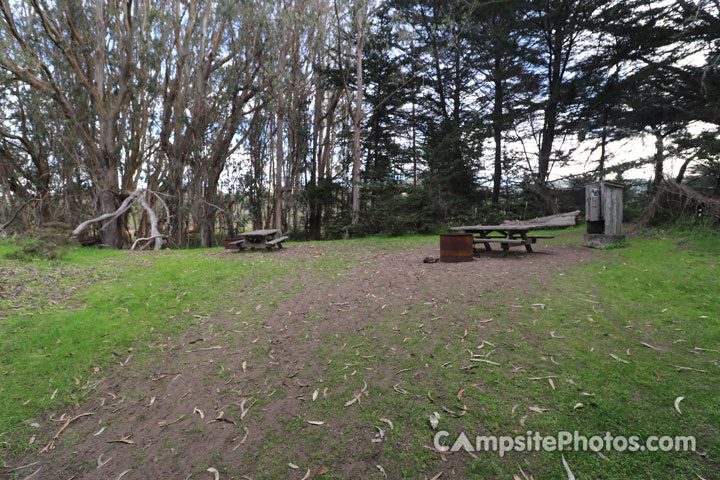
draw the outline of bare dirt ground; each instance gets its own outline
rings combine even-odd
[[[197,319],[196,326],[177,337],[167,338],[151,347],[150,360],[144,364],[118,357],[118,366],[96,385],[93,400],[58,419],[58,411],[44,422],[50,435],[65,424],[65,419],[88,413],[69,424],[48,453],[26,457],[18,465],[37,463],[13,473],[17,478],[50,479],[117,479],[214,478],[208,468],[218,469],[222,478],[270,478],[261,466],[268,451],[262,446],[271,441],[277,443],[287,422],[302,420],[305,429],[346,430],[353,419],[351,414],[318,427],[305,423],[314,390],[321,399],[333,398],[333,391],[323,390],[322,380],[329,375],[329,360],[317,352],[322,342],[336,338],[331,350],[354,349],[342,339],[350,335],[362,335],[367,326],[380,322],[428,321],[454,326],[463,324],[457,313],[482,304],[484,296],[503,291],[518,298],[542,288],[543,279],[572,265],[590,260],[597,254],[587,249],[541,241],[533,255],[518,252],[504,259],[499,252],[486,253],[467,264],[422,264],[422,258],[437,256],[437,247],[414,248],[390,253],[353,253],[361,257],[356,266],[332,279],[319,279],[302,272],[290,272],[283,285],[274,286],[285,298],[276,305],[260,303],[248,314],[231,311],[224,315]],[[380,477],[378,456],[365,440],[353,451],[344,452],[345,461],[331,466],[331,474],[341,478]],[[298,458],[299,469],[287,468],[287,478],[303,478],[307,467],[314,474],[323,474],[323,464],[313,464],[312,449],[323,449],[309,437],[301,440],[286,439],[286,448]],[[392,391],[397,356],[379,360],[363,379],[374,388]],[[294,245],[276,254],[310,259],[324,254],[331,244]],[[390,464],[384,463],[390,478],[402,476]],[[463,467],[451,461],[446,467],[452,472]],[[376,337],[368,337],[366,342],[382,342]]]

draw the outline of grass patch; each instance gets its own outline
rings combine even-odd
[[[608,461],[591,452],[562,452],[577,478],[714,478],[720,466],[720,398],[717,394],[720,335],[720,249],[714,232],[645,231],[626,248],[599,252],[593,262],[565,267],[562,274],[542,274],[518,284],[517,290],[481,288],[470,298],[469,290],[450,282],[424,285],[436,304],[432,308],[419,299],[410,305],[400,294],[379,311],[377,303],[356,306],[377,314],[357,330],[341,335],[332,329],[313,344],[312,356],[299,365],[296,380],[309,383],[301,415],[284,418],[263,418],[262,407],[278,400],[291,401],[299,391],[280,388],[272,398],[260,398],[251,415],[264,428],[262,446],[243,459],[246,470],[235,471],[230,457],[208,459],[224,473],[264,478],[287,478],[291,462],[316,471],[321,464],[331,470],[322,478],[335,478],[351,456],[350,476],[360,478],[381,474],[374,465],[382,465],[391,478],[432,476],[449,465],[424,446],[433,445],[429,414],[440,413],[440,430],[471,435],[522,435],[529,430],[547,435],[576,430],[585,436],[600,435],[695,435],[699,452],[637,453],[604,452]],[[0,317],[0,403],[6,406],[0,424],[7,451],[16,451],[35,417],[86,397],[83,385],[99,380],[108,366],[132,353],[140,355],[158,336],[189,328],[194,315],[218,315],[232,305],[249,313],[242,318],[261,325],[266,310],[291,297],[307,284],[293,284],[291,273],[304,269],[312,280],[329,285],[344,282],[344,270],[375,254],[437,244],[437,235],[345,240],[308,245],[318,250],[303,258],[257,254],[220,256],[217,249],[152,254],[72,249],[61,263],[35,262],[29,265],[0,259],[0,269],[18,271],[19,278],[2,285],[14,292],[12,299],[0,298],[0,309],[13,309],[11,316]],[[507,478],[520,474],[519,467],[536,478],[567,478],[558,452],[511,453],[502,459],[493,453],[457,454],[448,460],[462,477]],[[248,361],[263,379],[278,374],[265,364],[268,346],[255,346]],[[558,236],[547,243],[579,244],[581,228],[541,232]],[[332,309],[305,317],[308,327],[319,322],[333,322]],[[266,285],[276,288],[250,288],[238,297],[237,285]],[[362,391],[362,407],[343,404]],[[471,362],[468,350],[496,363]],[[674,412],[673,401],[683,395],[682,416]],[[376,443],[377,427],[384,429],[384,439]],[[323,420],[324,426],[311,426],[305,420]],[[238,419],[237,409],[228,409],[226,416]],[[197,432],[189,428],[181,434],[192,438]],[[316,402],[309,399],[313,390],[321,392]],[[391,418],[394,430],[378,419]],[[536,414],[529,407],[548,409]],[[229,372],[214,371],[223,379]]]
[[[519,297],[505,291],[484,293],[482,302],[472,307],[450,307],[434,320],[421,305],[404,316],[388,307],[382,319],[366,326],[362,333],[340,338],[328,334],[316,354],[326,362],[322,384],[311,387],[332,391],[331,400],[308,403],[305,418],[322,420],[332,427],[309,427],[297,419],[267,438],[257,464],[259,478],[276,478],[287,473],[287,463],[302,458],[314,465],[342,465],[351,450],[359,462],[379,462],[396,477],[430,476],[444,467],[440,457],[422,446],[433,445],[429,414],[440,412],[440,427],[452,435],[524,435],[528,430],[546,435],[577,431],[586,436],[611,434],[629,436],[696,436],[698,452],[636,453],[604,452],[609,461],[592,452],[563,452],[577,478],[629,479],[651,477],[681,479],[712,478],[718,467],[720,413],[716,386],[720,355],[700,348],[715,350],[720,342],[720,304],[715,302],[720,280],[717,268],[720,258],[703,248],[692,248],[702,237],[637,238],[626,249],[604,253],[597,262],[568,268],[564,274],[542,279],[542,285],[530,283]],[[466,476],[509,478],[520,473],[518,467],[538,478],[566,478],[559,451],[510,454],[501,459],[494,453],[478,453],[476,459],[461,453]],[[486,352],[499,366],[481,363],[469,370],[459,368],[471,365],[467,351]],[[362,389],[365,382],[370,385],[362,407],[342,405]],[[434,286],[437,298],[453,298],[453,286]],[[387,440],[372,444],[376,426],[385,429]],[[685,396],[682,416],[674,412],[673,403],[678,396]],[[394,420],[394,431],[377,419],[384,417]],[[548,409],[545,413],[532,412],[529,407]],[[493,344],[477,350],[483,339]],[[353,351],[342,346],[362,345]],[[398,394],[393,385],[408,393]],[[287,451],[289,437],[294,448]],[[356,475],[368,474],[360,467]],[[461,402],[456,396],[464,389]]]
[[[10,274],[8,284],[0,286],[13,291],[13,296],[0,298],[0,329],[2,333],[0,340],[0,403],[4,407],[0,420],[0,431],[16,441],[4,443],[7,453],[18,453],[18,438],[30,434],[29,424],[44,412],[54,411],[70,403],[80,403],[88,395],[86,387],[102,379],[108,366],[123,361],[130,355],[141,361],[147,357],[144,347],[168,334],[177,333],[189,327],[194,315],[211,315],[220,313],[228,306],[257,301],[258,296],[252,294],[256,286],[277,282],[289,272],[304,267],[294,260],[261,255],[218,256],[219,250],[199,250],[140,254],[129,252],[77,248],[69,251],[62,262],[37,261],[30,264],[0,258],[0,269]],[[341,259],[330,262],[321,260],[309,266],[329,276],[346,264]],[[237,286],[249,286],[243,298],[238,298]],[[277,302],[274,297],[266,303]]]

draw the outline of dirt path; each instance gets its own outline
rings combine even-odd
[[[198,318],[197,325],[180,336],[153,346],[153,359],[148,365],[120,365],[96,386],[96,397],[67,416],[92,413],[73,422],[47,454],[29,456],[19,465],[40,462],[16,473],[21,479],[39,469],[32,479],[86,479],[212,478],[207,468],[218,468],[221,478],[268,478],[268,474],[258,470],[269,442],[276,444],[288,422],[304,421],[314,390],[323,398],[334,395],[318,387],[329,374],[330,360],[317,353],[332,338],[335,351],[354,348],[342,339],[364,335],[367,327],[380,322],[427,322],[439,318],[448,326],[462,325],[465,320],[458,313],[483,303],[483,297],[502,291],[519,298],[539,289],[551,273],[560,273],[569,265],[585,262],[597,254],[587,249],[549,243],[538,246],[536,254],[502,257],[499,252],[462,264],[422,264],[423,257],[438,255],[434,247],[415,248],[391,253],[361,254],[359,264],[331,279],[300,272],[288,276],[288,281],[277,288],[287,299],[272,306],[259,303],[250,315],[233,312],[211,318]],[[333,466],[332,473],[340,477],[378,475],[376,452],[360,448],[346,453],[346,462]],[[388,358],[364,378],[377,389],[392,389],[396,357]],[[317,244],[288,248],[280,254],[316,258],[337,247]],[[312,436],[302,441],[287,439],[286,448],[301,459],[313,452]],[[306,471],[288,468],[288,478],[302,478]],[[353,418],[347,418],[327,428],[345,429]],[[61,428],[65,419],[54,419],[47,432]],[[369,335],[366,342],[382,342]]]

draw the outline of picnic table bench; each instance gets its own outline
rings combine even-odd
[[[551,235],[528,235],[532,230],[541,228],[541,225],[521,224],[504,224],[500,225],[483,225],[452,227],[451,230],[467,233],[474,234],[473,244],[483,244],[488,251],[492,250],[491,243],[499,243],[503,251],[503,256],[507,256],[510,247],[521,246],[525,246],[527,252],[532,254],[532,244],[536,243],[538,239],[548,239],[555,238]]]
[[[239,234],[240,239],[228,243],[240,250],[249,249],[264,248],[270,251],[273,247],[282,248],[282,242],[286,241],[289,237],[286,235],[279,235],[281,230],[275,229],[265,229],[261,230],[256,230]]]

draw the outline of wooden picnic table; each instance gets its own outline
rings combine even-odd
[[[288,236],[277,236],[281,233],[279,229],[262,229],[241,233],[238,235],[241,239],[229,243],[235,246],[240,250],[246,249],[265,248],[270,250],[274,247],[282,248],[282,242],[288,239]]]
[[[521,246],[525,246],[527,252],[532,254],[532,244],[536,243],[537,239],[544,238],[555,238],[550,235],[528,235],[532,230],[542,228],[542,225],[524,224],[503,224],[499,225],[480,225],[453,227],[451,230],[474,234],[473,244],[483,243],[487,250],[492,250],[491,243],[500,243],[504,256],[506,256],[510,247]]]

